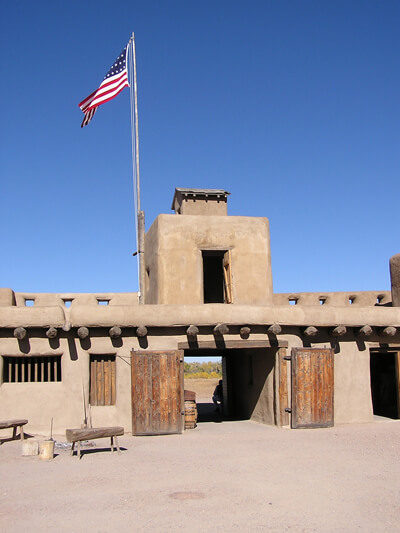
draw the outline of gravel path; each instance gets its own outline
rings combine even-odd
[[[347,426],[316,430],[300,430],[278,429],[247,421],[200,423],[196,429],[185,431],[183,435],[120,438],[121,455],[109,453],[109,439],[94,441],[97,447],[86,450],[81,461],[69,455],[69,449],[57,449],[55,460],[42,462],[38,457],[22,457],[20,441],[6,442],[0,446],[1,497],[0,502],[0,530],[10,532],[36,531],[47,532],[111,532],[115,531],[166,532],[282,532],[391,532],[400,531],[400,421],[388,421],[365,425]],[[64,436],[54,437],[59,441],[65,441]]]

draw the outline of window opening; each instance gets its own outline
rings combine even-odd
[[[22,356],[3,356],[3,383],[22,383],[27,382],[32,383],[55,382],[61,382],[61,356],[50,356],[38,357],[32,356],[28,357]]]
[[[230,251],[216,251],[202,251],[203,269],[203,291],[204,303],[232,303],[232,284],[231,261]]]
[[[116,395],[116,355],[90,355],[90,404],[94,406],[106,406],[115,405]]]
[[[73,300],[71,299],[64,299],[63,302],[64,300],[64,304],[66,308],[69,308],[71,305]]]
[[[98,305],[109,305],[109,301],[111,300],[105,299],[97,299],[98,303]]]
[[[25,299],[25,306],[33,306],[35,302],[35,300],[33,299]]]

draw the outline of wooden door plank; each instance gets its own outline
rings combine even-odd
[[[115,405],[116,403],[116,358],[114,355],[111,360],[111,405]]]
[[[232,291],[232,278],[231,255],[231,251],[229,250],[225,252],[223,259],[223,271],[224,277],[225,299],[225,303],[229,304],[233,302]]]
[[[152,371],[151,380],[152,384],[151,399],[151,404],[152,418],[151,430],[153,434],[157,434],[161,427],[161,412],[160,389],[160,357],[151,356],[152,358]]]
[[[90,366],[90,404],[93,405],[97,405],[96,386],[95,387],[96,379],[96,370],[95,365],[96,367],[96,361],[92,358],[91,357]]]
[[[132,372],[132,433],[137,435],[177,433],[182,431],[183,426],[182,422],[181,407],[183,395],[180,391],[183,378],[178,352],[174,351],[140,352],[132,352],[131,360]]]
[[[279,395],[280,417],[280,423],[283,427],[289,424],[289,414],[285,409],[289,407],[288,395],[287,372],[287,362],[284,358],[286,355],[286,349],[281,347],[278,351],[279,377]]]
[[[333,393],[334,395],[333,384],[334,377],[333,368],[333,359],[334,355],[332,349],[309,348],[294,348],[292,351],[292,427],[297,428],[320,427],[329,427],[333,425]]]
[[[110,361],[108,357],[103,359],[104,371],[103,377],[104,389],[104,405],[110,405],[111,395],[111,387],[110,380],[111,376]]]
[[[169,426],[168,415],[168,383],[167,362],[167,358],[165,354],[159,354],[160,360],[160,421],[159,432],[166,432]]]

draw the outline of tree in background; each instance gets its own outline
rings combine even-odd
[[[222,365],[221,361],[212,362],[212,361],[206,362],[184,362],[184,373],[186,378],[199,378],[203,379],[214,378],[218,378],[222,376]]]

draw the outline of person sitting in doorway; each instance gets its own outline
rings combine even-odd
[[[218,384],[215,388],[212,398],[213,402],[215,406],[215,412],[222,411],[223,394],[222,379],[221,381],[220,379]]]

